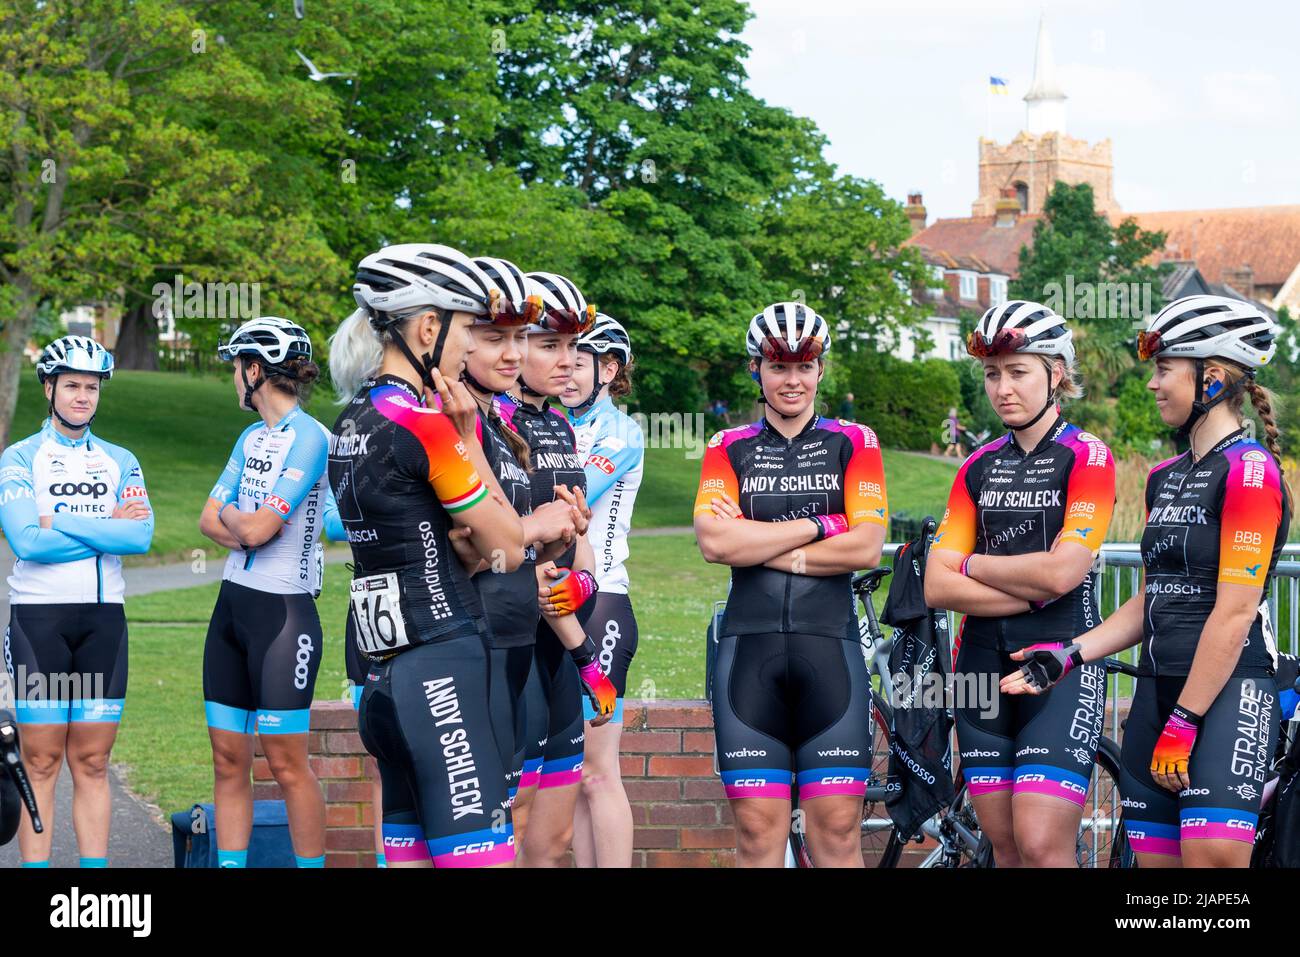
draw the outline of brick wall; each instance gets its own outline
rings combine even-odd
[[[720,780],[714,772],[713,718],[708,704],[701,700],[630,701],[626,701],[620,765],[635,825],[633,865],[651,867],[712,867],[734,865],[733,817]],[[312,765],[324,789],[326,801],[326,864],[330,867],[370,867],[374,866],[372,785],[364,776],[366,753],[356,732],[356,714],[347,702],[329,701],[313,704],[309,742]],[[282,795],[259,748],[254,764],[254,799],[282,799]],[[934,845],[929,839],[923,844],[908,845],[901,866],[918,864]],[[1108,702],[1106,733],[1112,732],[1113,702]],[[864,839],[864,851],[871,852],[871,840]],[[1121,704],[1121,717],[1127,712],[1127,698]]]

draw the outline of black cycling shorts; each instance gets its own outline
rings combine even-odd
[[[508,795],[512,799],[518,788],[525,758],[526,734],[525,689],[534,660],[533,645],[498,647],[488,646],[491,720],[505,772]]]
[[[628,672],[638,645],[638,630],[629,595],[599,592],[578,613],[586,634],[597,646],[599,662],[617,691],[617,702],[611,723],[622,723]],[[587,722],[596,718],[596,713],[585,693],[582,697],[583,717]]]
[[[585,733],[581,700],[584,696],[576,664],[544,620],[539,624],[535,648],[536,674],[532,696],[526,696],[527,735],[532,739],[533,758],[540,744],[540,766],[534,769],[537,785],[542,788],[558,787],[578,784],[581,778]],[[520,787],[533,783],[533,779],[521,782]],[[534,699],[539,702],[537,708],[532,707]]]
[[[1075,668],[1044,695],[1003,695],[998,689],[1000,678],[1019,670],[1023,663],[1010,659],[1009,653],[977,642],[963,641],[956,661],[954,683],[956,729],[963,776],[973,797],[1010,788],[1014,794],[1037,793],[1062,798],[1083,807],[1085,803],[1105,714],[1106,683],[1104,667],[1091,663]]]
[[[770,798],[790,800],[792,782],[797,784],[800,801],[827,795],[864,795],[872,764],[873,726],[869,676],[858,641],[784,633],[723,636],[719,642],[713,700],[717,758],[728,798]]]
[[[308,733],[310,723],[310,707],[322,652],[322,630],[313,597],[305,593],[281,594],[266,592],[229,581],[222,582],[204,646],[203,689],[208,727],[237,733],[284,734]]]
[[[1127,835],[1135,852],[1181,856],[1180,841],[1195,839],[1231,839],[1253,844],[1266,776],[1270,768],[1280,722],[1275,684],[1271,678],[1231,677],[1203,719],[1187,766],[1191,786],[1177,794],[1160,787],[1149,773],[1154,748],[1187,678],[1142,676],[1138,680],[1122,743],[1120,787]]]
[[[20,724],[66,724],[72,722],[119,722],[127,689],[128,667],[127,626],[122,603],[17,604],[10,606],[10,619],[4,642],[4,661],[13,683],[16,717]]]
[[[517,790],[538,786],[546,746],[548,742],[549,714],[546,692],[543,686],[538,659],[535,652],[525,683],[522,705],[522,764]]]
[[[494,732],[489,702],[490,686],[488,654],[481,637],[473,635],[414,646],[388,659],[370,662],[359,714],[360,739],[377,761],[382,784],[382,829],[385,854],[390,863],[431,860],[436,867],[474,867],[511,862],[515,855],[513,828],[509,812],[505,768]]]
[[[356,630],[353,616],[349,609],[345,629],[345,669],[351,692],[352,701],[354,709],[359,709],[361,696],[364,689],[365,679],[369,664],[367,657],[359,648],[355,639]]]

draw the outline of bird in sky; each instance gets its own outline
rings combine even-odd
[[[321,72],[302,52],[295,49],[295,52],[307,67],[309,71],[309,79],[319,82],[328,78],[343,77],[355,77],[356,73],[334,72]]]

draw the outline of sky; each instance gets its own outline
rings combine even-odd
[[[877,180],[896,200],[920,189],[930,218],[968,215],[977,193],[979,136],[1007,143],[1026,124],[1023,97],[1032,79],[1039,15],[1045,12],[1059,81],[1067,97],[1066,133],[1079,139],[1112,141],[1114,192],[1121,209],[1130,212],[1288,204],[1300,204],[1300,61],[1294,45],[1300,34],[1300,4],[1242,0],[1234,5],[1197,0],[1056,0],[1041,4],[988,0],[749,0],[755,14],[741,37],[752,49],[746,62],[752,92],[769,102],[814,120],[830,141],[826,156],[844,173]],[[989,76],[1006,79],[1009,95],[988,97]]]

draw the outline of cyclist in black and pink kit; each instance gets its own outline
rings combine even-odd
[[[1057,403],[1080,393],[1074,382],[1072,336],[1062,318],[1038,303],[1015,300],[988,309],[970,336],[967,351],[982,362],[986,394],[1009,433],[975,451],[959,470],[926,568],[926,604],[966,613],[955,670],[961,699],[954,702],[962,771],[983,829],[992,842],[996,866],[1076,866],[1075,843],[1104,716],[1105,672],[1096,665],[1078,669],[1048,697],[1028,699],[998,694],[998,679],[1020,669],[1012,654],[1028,647],[1061,648],[1099,621],[1092,564],[1107,530],[1116,497],[1113,456],[1100,439],[1065,421]]]
[[[850,584],[853,571],[878,565],[888,522],[882,458],[876,435],[868,427],[816,415],[815,402],[830,336],[824,318],[803,304],[787,302],[771,305],[750,322],[746,347],[768,411],[761,421],[713,435],[706,449],[694,512],[694,529],[705,560],[732,566],[732,582],[721,630],[712,694],[718,764],[736,818],[737,864],[743,866],[781,866],[790,825],[792,786],[797,785],[809,846],[817,866],[863,867],[860,838],[863,799],[873,754],[870,684],[859,643]]]
[[[335,337],[331,366],[338,382],[375,369],[341,412],[329,439],[328,476],[355,563],[350,602],[356,641],[369,660],[359,715],[359,732],[368,751],[376,757],[382,782],[384,845],[389,866],[509,866],[515,856],[505,771],[490,712],[490,675],[483,605],[452,544],[452,528],[469,527],[468,543],[479,553],[497,556],[501,570],[509,573],[524,560],[524,533],[518,516],[503,497],[475,436],[476,408],[459,376],[474,341],[469,331],[475,317],[494,310],[488,278],[466,255],[444,245],[410,244],[388,247],[361,260],[353,291],[359,307]],[[432,409],[431,395],[440,396],[441,409]]]
[[[1215,296],[1193,296],[1173,302],[1153,318],[1139,338],[1139,355],[1156,363],[1150,383],[1161,418],[1190,440],[1190,450],[1153,468],[1146,486],[1147,525],[1142,540],[1145,587],[1104,622],[1067,648],[1031,653],[1023,671],[1003,680],[1011,692],[1036,691],[1060,679],[1061,673],[1142,641],[1138,681],[1122,744],[1120,785],[1126,834],[1141,866],[1248,867],[1263,789],[1280,720],[1273,677],[1278,657],[1265,591],[1290,527],[1291,498],[1279,468],[1280,447],[1270,394],[1255,382],[1255,370],[1269,362],[1276,350],[1277,326],[1252,303]],[[1250,438],[1241,416],[1247,393],[1266,432],[1267,448]]]

